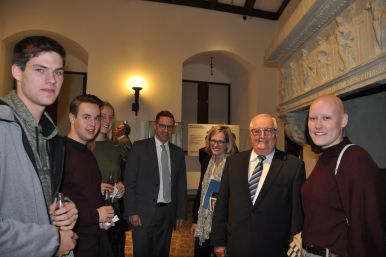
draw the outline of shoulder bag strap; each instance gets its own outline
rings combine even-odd
[[[341,151],[338,158],[335,169],[335,175],[337,174],[338,170],[341,160],[342,157],[344,153],[347,149],[349,147],[355,144],[349,144],[345,146]]]
[[[337,174],[338,170],[341,160],[342,157],[344,153],[350,146],[355,145],[353,144],[349,144],[345,146],[341,151],[337,160],[336,166],[335,169],[335,175]],[[343,207],[344,212],[346,212],[344,209],[341,196],[340,195],[339,188],[338,186],[338,191],[341,204],[342,204],[342,209]],[[346,217],[345,217],[347,225],[348,227],[350,224],[350,223],[346,213],[345,214]],[[336,182],[337,184],[337,181]]]

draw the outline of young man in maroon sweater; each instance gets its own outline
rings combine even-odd
[[[87,148],[86,143],[94,138],[100,127],[100,108],[102,101],[94,95],[82,95],[75,98],[70,104],[69,117],[71,126],[70,131],[66,140],[66,154],[64,178],[62,188],[63,193],[71,199],[77,205],[79,212],[79,218],[75,230],[78,234],[80,239],[78,245],[74,251],[76,257],[95,257],[99,256],[100,235],[101,229],[107,229],[111,226],[114,213],[113,206],[103,206],[103,201],[101,193],[101,174],[94,156],[92,152]]]

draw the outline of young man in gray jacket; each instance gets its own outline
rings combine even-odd
[[[14,257],[19,256],[29,256],[42,257],[67,255],[75,247],[77,236],[72,230],[77,220],[78,212],[74,204],[70,202],[60,208],[56,207],[55,196],[58,192],[61,181],[64,156],[64,145],[52,120],[44,110],[56,100],[63,82],[65,51],[56,41],[46,37],[35,36],[23,39],[15,45],[13,64],[11,70],[16,83],[16,90],[11,91],[6,97],[0,98],[0,256]]]

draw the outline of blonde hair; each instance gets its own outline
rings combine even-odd
[[[107,101],[103,101],[100,107],[101,112],[103,108],[106,107],[110,108],[111,109],[113,113],[113,117],[112,124],[114,124],[115,118],[115,110],[113,106]],[[92,151],[95,149],[95,145],[96,137],[99,135],[97,134],[93,140],[87,142],[87,144],[86,144],[89,150]],[[106,138],[107,141],[111,141],[112,140],[108,135]]]
[[[213,136],[218,133],[223,133],[225,137],[225,141],[227,146],[225,152],[225,153],[229,155],[233,155],[236,151],[235,136],[231,131],[229,127],[225,126],[213,126],[207,133],[207,135],[205,139],[206,144],[205,146],[205,150],[208,154],[212,154],[211,148],[210,145],[210,141]]]

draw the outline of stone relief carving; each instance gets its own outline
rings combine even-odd
[[[355,0],[325,0],[321,1],[309,0],[301,0],[290,20],[295,20],[295,22],[291,22],[284,25],[277,38],[268,50],[266,58],[268,62],[282,62],[285,60],[289,59],[292,54],[303,46],[309,39],[315,35],[341,12],[341,11]],[[312,9],[312,11],[308,10]]]
[[[349,71],[372,60],[378,56],[386,53],[386,19],[386,0],[356,0],[352,4],[347,6],[333,21],[322,29],[316,36],[304,43],[302,47],[294,52],[292,50],[292,56],[282,63],[281,74],[281,85],[280,94],[282,103],[286,102],[290,103],[296,97],[298,101],[302,96],[308,92],[323,86],[344,75]],[[375,49],[379,42],[384,49],[383,51]],[[379,17],[382,12],[382,17],[381,21],[375,17]]]
[[[299,65],[295,59],[294,61],[292,61],[288,64],[282,67],[280,71],[281,75],[280,96],[282,101],[289,98],[297,95],[302,92],[302,87],[303,83],[301,81],[301,76],[300,72]]]
[[[291,61],[289,65],[291,77],[290,78],[290,83],[289,83],[291,90],[291,96],[295,96],[299,94],[301,85],[300,82],[300,78],[298,64],[297,65],[296,61]]]
[[[384,9],[384,2],[381,0],[369,0],[366,5],[366,10],[370,11],[372,18],[372,25],[378,47],[381,49],[385,49],[385,38],[386,34],[385,29],[386,29],[385,25],[386,21],[386,12]]]
[[[301,146],[305,145],[306,143],[306,134],[305,136],[307,117],[307,112],[294,112],[292,113],[288,113],[284,116],[282,118],[285,122],[285,132],[288,137],[294,142]]]
[[[309,105],[314,98],[326,94],[338,94],[336,95],[344,94],[351,91],[357,90],[367,85],[375,83],[379,81],[386,81],[386,55],[383,56],[364,65],[362,69],[358,70],[353,70],[348,73],[347,79],[343,80],[336,80],[331,83],[331,85],[320,88],[312,94],[307,94],[303,96],[299,97],[293,102],[284,102],[281,104],[279,109],[280,115],[284,115],[305,107]]]
[[[328,43],[328,39],[324,36],[319,36],[317,39],[318,43],[318,47],[316,51],[317,53],[317,57],[316,64],[318,77],[320,82],[322,82],[326,81],[331,77],[332,73],[332,48],[331,44]]]
[[[280,95],[282,101],[284,101],[288,96],[287,88],[287,84],[289,80],[288,79],[288,70],[286,66],[285,66],[280,69],[281,76]]]
[[[293,31],[285,31],[286,37],[279,35],[277,40],[269,50],[268,61],[281,63],[281,84],[280,91],[281,101],[279,105],[279,114],[285,121],[285,131],[288,137],[302,146],[305,141],[305,124],[306,118],[300,110],[304,110],[312,101],[315,97],[325,94],[332,94],[343,95],[349,92],[360,89],[374,83],[386,81],[386,0],[327,0],[325,1],[315,1],[315,5],[310,5],[308,11],[297,12],[301,16],[294,20],[299,22],[292,25]],[[329,24],[322,23],[329,19]],[[308,3],[308,0],[302,0]]]
[[[342,61],[344,65],[344,70],[347,70],[355,66],[357,62],[357,50],[356,43],[355,30],[351,22],[346,18],[339,15],[336,19],[336,24],[337,26],[335,34],[338,45],[338,51]]]
[[[303,80],[304,89],[306,90],[310,89],[315,78],[315,63],[312,57],[312,56],[307,49],[302,49],[302,53],[301,64],[302,68]]]

